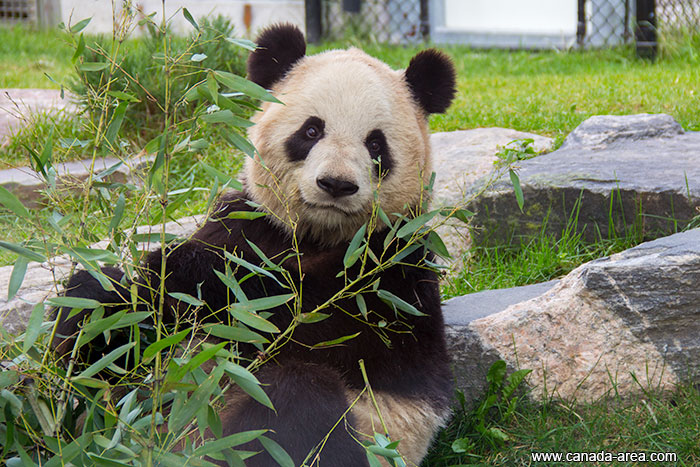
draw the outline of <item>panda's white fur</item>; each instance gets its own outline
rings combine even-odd
[[[248,160],[245,166],[247,189],[288,230],[296,223],[296,235],[309,235],[319,241],[329,244],[348,241],[369,217],[377,188],[379,196],[378,201],[385,213],[405,213],[419,205],[432,170],[426,115],[417,105],[408,88],[402,71],[392,70],[389,66],[357,49],[336,50],[302,58],[286,76],[272,87],[273,94],[284,103],[265,103],[261,111],[252,119],[256,123],[249,131],[249,136],[259,153],[255,160]],[[314,146],[304,161],[289,161],[283,142],[310,116],[319,116],[326,124],[325,136]],[[369,158],[364,142],[366,135],[376,129],[382,130],[394,156],[390,175],[378,180],[375,162]],[[351,181],[359,187],[356,194],[335,199],[317,186],[316,180],[326,176]]]

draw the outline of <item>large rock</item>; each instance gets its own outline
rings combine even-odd
[[[0,297],[0,323],[10,334],[16,334],[23,331],[35,304],[58,294],[73,265],[69,257],[65,256],[60,256],[43,263],[32,263],[28,266],[22,286],[14,298],[8,301],[6,298],[13,266],[0,267]],[[182,237],[186,237],[192,234],[203,221],[203,216],[193,216],[166,223],[166,232]],[[148,234],[160,232],[160,225],[153,226],[142,226],[137,228],[137,234]],[[137,245],[140,250],[152,250],[159,247],[159,243],[144,243]],[[106,248],[108,244],[105,240],[94,245],[94,248]]]
[[[554,141],[550,138],[530,133],[495,127],[437,133],[430,135],[436,176],[433,192],[433,206],[464,206],[469,200],[471,188],[473,184],[493,171],[497,153],[510,143],[516,140],[533,139],[533,149],[538,153],[550,150]],[[454,258],[459,258],[470,247],[469,230],[462,222],[455,219],[438,228],[438,232],[445,242],[448,249]]]
[[[90,159],[60,163],[55,165],[56,172],[57,190],[64,192],[81,193],[84,188],[84,183],[93,172],[93,177],[100,177],[100,173],[109,173],[99,181],[114,183],[123,183],[128,182],[139,183],[155,156],[138,156],[133,158],[122,160],[114,157]],[[26,167],[0,170],[0,185],[15,195],[27,208],[41,208],[45,203],[46,197],[44,193],[46,183],[39,174]]]
[[[494,347],[486,344],[470,324],[477,320],[501,312],[510,306],[539,296],[553,288],[559,281],[554,280],[543,283],[506,289],[488,290],[449,299],[443,305],[443,311],[445,319],[448,349],[452,362],[452,367],[456,385],[465,395],[467,400],[476,400],[482,395],[487,386],[486,375],[490,366],[496,361],[503,358]]]
[[[647,389],[668,387],[681,380],[700,382],[700,228],[642,244],[618,254],[584,264],[556,283],[543,284],[537,287],[477,294],[467,299],[453,299],[445,304],[445,317],[458,385],[472,397],[478,394],[488,365],[497,359],[504,359],[511,368],[526,368],[534,370],[528,378],[536,397],[554,396],[565,399],[593,400],[613,392],[623,395]],[[507,298],[516,292],[525,297],[536,295],[544,291],[540,296],[507,306],[504,310],[487,315],[493,294],[506,294],[500,305],[490,306],[493,311],[519,298]]]
[[[510,180],[507,176],[499,180],[472,205],[477,214],[472,238],[479,244],[502,244],[515,239],[537,235],[546,221],[546,232],[558,235],[573,221],[588,241],[615,235],[634,234],[652,238],[673,233],[684,228],[692,218],[700,213],[700,132],[684,132],[671,117],[664,115],[635,115],[631,116],[601,116],[588,119],[569,135],[559,150],[520,163],[519,176],[525,199],[524,213],[519,212]]]

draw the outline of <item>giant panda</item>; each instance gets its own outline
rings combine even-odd
[[[165,290],[199,296],[208,304],[197,319],[223,321],[230,298],[226,287],[214,272],[225,268],[222,249],[253,263],[262,263],[251,242],[269,258],[279,260],[299,287],[303,287],[301,312],[312,311],[344,286],[344,277],[338,277],[349,242],[370,216],[377,202],[388,215],[416,216],[428,196],[424,189],[432,173],[427,117],[447,110],[455,93],[455,71],[449,58],[433,48],[416,54],[405,71],[398,71],[357,49],[334,50],[307,57],[304,36],[295,26],[275,25],[262,32],[248,61],[248,79],[271,91],[282,103],[266,102],[255,115],[248,135],[258,152],[244,164],[243,190],[225,194],[211,218],[187,241],[167,248]],[[270,410],[236,389],[228,391],[221,417],[225,435],[265,427],[299,466],[325,436],[333,432],[311,464],[334,467],[369,465],[364,447],[358,442],[383,430],[373,401],[364,395],[347,411],[365,384],[358,362],[363,359],[367,376],[391,439],[400,441],[398,449],[411,466],[420,464],[436,432],[449,417],[452,382],[445,342],[438,277],[424,262],[431,256],[421,247],[395,265],[377,274],[381,288],[409,303],[427,316],[403,315],[397,329],[386,331],[383,338],[361,319],[356,299],[344,297],[323,312],[332,315],[323,321],[298,326],[287,344],[256,373],[277,411]],[[76,273],[67,284],[65,295],[92,298],[108,304],[122,303],[129,289],[124,283],[108,293],[85,271]],[[137,282],[141,298],[154,301],[159,299],[151,284],[159,284],[163,257],[159,249],[148,254]],[[370,324],[396,321],[396,310],[370,292],[364,294]],[[248,299],[284,293],[276,281],[264,276],[240,283]],[[58,320],[56,347],[66,353],[85,313]],[[372,252],[381,257],[388,228],[380,221],[368,242]],[[273,310],[270,321],[284,330],[294,318],[291,310],[285,305]],[[183,306],[170,295],[165,295],[165,320],[183,319]],[[360,334],[339,346],[310,350],[311,345],[356,333]],[[276,465],[264,451],[245,461],[251,466]],[[106,267],[102,271],[117,283],[123,278],[121,270]],[[261,217],[228,214],[249,211],[262,211]],[[300,255],[288,255],[294,243]],[[333,428],[346,412],[345,422]]]

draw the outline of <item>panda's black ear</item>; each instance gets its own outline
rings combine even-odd
[[[248,79],[268,90],[273,84],[282,79],[295,63],[305,55],[306,49],[306,42],[303,34],[296,26],[289,24],[278,24],[266,28],[257,38],[257,49],[249,56],[247,64]]]
[[[411,61],[405,72],[405,78],[415,99],[427,114],[446,112],[455,94],[456,78],[454,66],[450,58],[445,54],[435,49],[428,49],[417,54]]]

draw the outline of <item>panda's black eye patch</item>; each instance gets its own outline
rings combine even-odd
[[[300,161],[305,159],[310,151],[317,142],[324,136],[325,122],[318,117],[313,116],[306,119],[296,132],[289,136],[285,142],[285,148],[288,156],[291,161]]]
[[[381,130],[375,129],[369,133],[365,140],[365,145],[372,159],[377,162],[377,175],[380,175],[379,171],[381,168],[381,173],[385,176],[393,166],[393,159],[389,149],[385,135]]]

